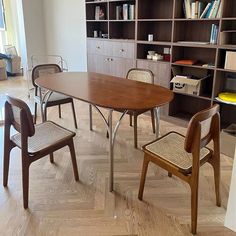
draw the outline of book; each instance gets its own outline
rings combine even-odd
[[[211,3],[208,3],[202,13],[200,17],[202,19],[203,17],[204,19],[206,15],[208,11],[208,10],[210,7]]]
[[[212,25],[210,39],[210,43],[213,44],[217,44],[218,35],[219,27],[217,25],[213,24]]]
[[[129,20],[134,20],[135,18],[135,5],[131,4],[129,6]]]
[[[178,60],[173,63],[179,64],[188,65],[193,65],[197,63],[197,60],[191,59],[187,59],[183,60]]]
[[[213,18],[213,13],[216,7],[217,1],[214,1],[212,5],[211,9],[209,13],[208,18]]]
[[[213,5],[212,11],[211,12],[209,18],[216,18],[217,12],[220,4],[220,0],[216,0]]]
[[[209,44],[209,42],[195,41],[178,41],[178,43],[182,43],[185,44],[183,43],[190,44],[196,44],[205,45]]]
[[[123,20],[128,20],[128,4],[123,4]]]
[[[100,8],[100,6],[96,6],[95,9],[95,20],[99,20]]]
[[[122,18],[122,7],[120,6],[116,6],[116,20],[121,20]]]
[[[185,7],[186,11],[186,17],[187,19],[191,18],[191,4],[190,0],[184,0]]]
[[[198,13],[197,18],[200,18],[201,15],[203,10],[203,2],[200,2],[199,0],[198,5]]]
[[[211,1],[210,6],[204,18],[209,18],[210,15],[215,1]]]
[[[194,19],[196,18],[196,13],[195,15],[196,11],[196,2],[192,2],[191,5],[191,18]]]
[[[216,17],[216,18],[220,18],[222,14],[222,2],[220,2],[220,3]]]

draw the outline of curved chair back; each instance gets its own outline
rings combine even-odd
[[[60,66],[56,64],[40,64],[42,65],[38,65],[33,68],[32,75],[32,82],[35,88],[36,87],[38,86],[35,84],[35,80],[39,77],[45,75],[51,74],[58,73],[62,72],[62,70]]]
[[[193,116],[189,124],[185,141],[185,150],[190,153],[196,145],[196,141],[199,141],[200,148],[205,147],[209,142],[218,138],[220,130],[220,120],[219,109],[219,105],[216,104],[210,108],[204,110],[200,112]]]
[[[152,71],[144,69],[132,68],[134,69],[130,69],[127,74],[126,78],[128,79],[137,81],[142,82],[153,84],[154,84],[154,76],[152,72]]]
[[[5,129],[7,125],[9,129],[11,125],[20,133],[24,133],[24,135],[28,137],[32,137],[35,133],[35,128],[33,122],[33,118],[31,114],[30,110],[26,103],[16,98],[10,97],[11,96],[6,96],[5,111]]]

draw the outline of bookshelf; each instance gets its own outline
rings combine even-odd
[[[162,118],[181,124],[186,124],[195,113],[216,103],[220,104],[220,109],[222,120],[222,126],[224,127],[236,122],[236,106],[221,102],[215,99],[219,93],[225,91],[226,81],[228,77],[236,79],[236,70],[225,69],[225,63],[227,51],[231,51],[236,52],[236,0],[221,0],[221,11],[212,18],[200,18],[200,11],[196,18],[186,18],[186,13],[183,7],[184,0],[120,0],[95,1],[86,0],[86,7],[87,29],[88,53],[88,70],[103,73],[124,77],[129,69],[133,67],[151,69],[155,76],[155,83],[173,89],[173,85],[170,82],[172,78],[172,68],[176,68],[183,74],[190,74],[196,76],[208,75],[204,87],[199,95],[187,94],[179,92],[175,92],[175,98],[170,104],[162,109]],[[117,10],[119,5],[123,11],[123,4],[134,5],[134,18],[123,19],[122,16],[117,17]],[[169,57],[156,61],[147,59],[148,52],[153,51],[159,54],[163,54],[166,49],[171,52]],[[96,6],[101,6],[104,12],[105,18],[101,20],[95,20],[95,12]],[[214,43],[210,43],[213,23],[218,30],[218,40]],[[191,65],[177,63],[183,59],[191,59],[197,62]],[[199,0],[205,8],[211,0]],[[153,41],[148,40],[148,34],[152,34]],[[94,37],[94,31],[97,31],[97,37]],[[105,38],[101,35],[105,34]]]

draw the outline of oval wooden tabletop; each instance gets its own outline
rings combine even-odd
[[[85,72],[63,72],[55,74],[45,75],[36,79],[36,84],[41,87],[70,96],[76,99],[78,99],[101,107],[114,109],[137,110],[150,109],[155,107],[159,107],[168,103],[172,100],[174,95],[172,91],[163,87],[155,85],[139,82],[117,77],[95,73]]]

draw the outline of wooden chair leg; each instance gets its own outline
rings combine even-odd
[[[73,115],[75,128],[77,129],[78,128],[76,114],[73,100],[71,103]]]
[[[134,115],[134,147],[137,148],[138,146],[138,138],[137,135],[138,137],[137,132],[137,115]]]
[[[168,177],[172,178],[170,177],[172,177],[172,173],[170,172],[168,172]]]
[[[78,181],[79,179],[79,177],[77,165],[76,156],[74,146],[73,140],[69,143],[68,147],[69,146],[71,157],[73,167],[74,175],[75,180]]]
[[[6,187],[8,183],[9,168],[10,158],[10,154],[11,150],[10,145],[5,143],[4,148],[4,152],[3,167],[3,186]]]
[[[138,196],[139,200],[142,200],[143,198],[144,185],[145,185],[146,176],[148,168],[149,160],[144,156],[142,171],[140,182],[139,192]]]
[[[28,203],[29,187],[29,164],[24,160],[22,160],[22,178],[23,194],[23,205],[26,210],[28,207]]]
[[[37,118],[37,103],[35,101],[34,112],[34,124],[36,124]]]
[[[132,115],[131,114],[129,115],[130,121],[130,125],[132,128],[132,122],[133,124],[132,119]]]
[[[152,126],[153,132],[155,135],[155,130],[156,132],[155,127],[155,118],[154,111],[152,108],[151,112],[151,116]]]
[[[191,185],[191,232],[192,234],[196,234],[197,230],[197,225],[198,209],[198,183],[195,182],[195,183]]]
[[[61,105],[58,105],[59,117],[59,118],[63,117],[61,115]]]
[[[53,153],[50,153],[50,162],[53,163],[54,163],[54,158]]]
[[[219,207],[221,207],[221,201],[220,186],[220,165],[219,161],[215,161],[212,165],[213,166],[214,176],[215,187],[216,201],[216,205]]]

